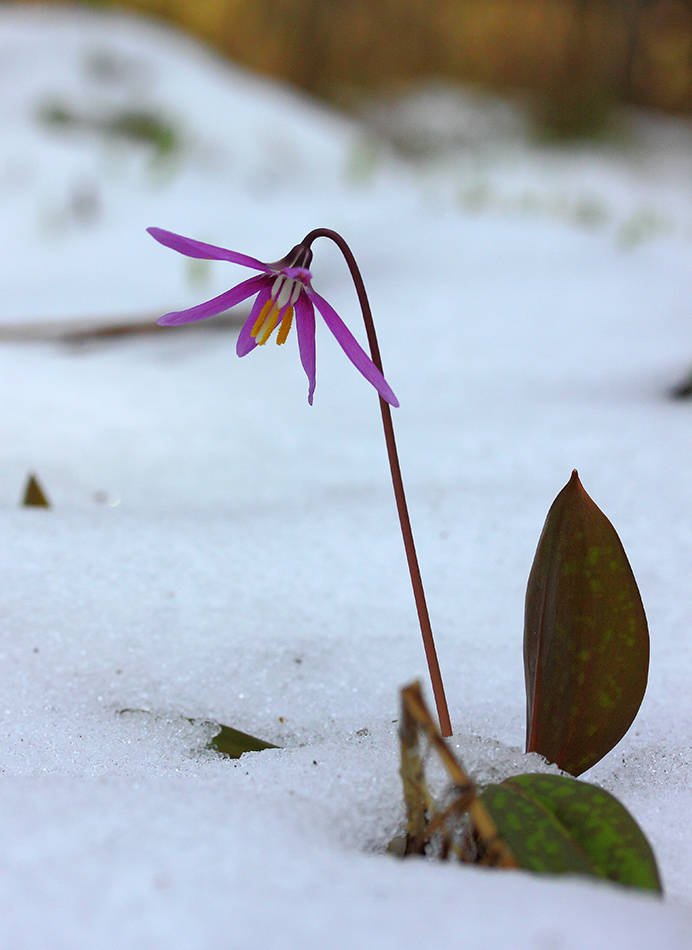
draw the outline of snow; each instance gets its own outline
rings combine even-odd
[[[0,227],[2,463],[0,467],[2,747],[0,758],[0,946],[35,948],[385,948],[688,948],[692,942],[690,675],[692,664],[690,409],[666,396],[692,363],[690,244],[690,128],[682,122],[638,115],[628,120],[631,144],[574,149],[536,147],[500,109],[497,136],[475,123],[479,94],[433,88],[387,106],[388,125],[373,111],[361,124],[225,64],[173,32],[124,15],[3,5],[0,11]],[[236,359],[233,328],[160,330],[126,337],[55,341],[70,328],[140,322],[215,295],[244,274],[229,264],[198,271],[143,233],[149,224],[175,230],[268,260],[279,258],[313,226],[342,229],[361,263],[377,322],[387,375],[403,406],[394,415],[411,512],[460,757],[481,782],[553,767],[522,752],[524,706],[521,636],[524,586],[545,514],[573,468],[620,533],[640,585],[653,636],[650,686],[636,722],[618,747],[584,776],[615,794],[640,822],[657,853],[667,894],[664,902],[605,885],[391,858],[382,852],[404,819],[396,733],[399,687],[426,674],[380,433],[376,398],[322,326],[318,335],[318,385],[312,409],[293,341]],[[71,133],[36,121],[37,109],[50,100],[92,118],[147,107],[175,123],[180,147],[169,156],[82,125]],[[362,338],[354,295],[339,255],[322,241],[315,245],[315,284]],[[449,140],[431,135],[429,153],[395,154],[409,126],[396,115],[422,114],[416,96],[460,120]],[[231,761],[205,748],[218,722],[282,746]],[[18,506],[27,472],[36,470],[53,508]]]

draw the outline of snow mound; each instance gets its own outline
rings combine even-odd
[[[344,224],[373,198],[358,169],[365,136],[353,122],[289,89],[243,72],[180,34],[143,18],[92,11],[4,5],[0,11],[0,237],[1,322],[7,324],[57,319],[90,325],[136,319],[150,320],[161,312],[193,303],[203,288],[210,297],[228,287],[228,270],[164,253],[144,231],[154,224],[214,243],[228,244],[266,260],[278,259],[320,220]]]

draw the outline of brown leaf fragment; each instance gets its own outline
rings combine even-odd
[[[35,474],[30,472],[26,483],[22,505],[32,507],[43,507],[47,508],[51,507],[44,491],[40,485]]]

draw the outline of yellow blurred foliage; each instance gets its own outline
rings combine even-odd
[[[91,6],[129,8],[173,22],[250,68],[288,81],[319,95],[342,100],[360,91],[387,88],[422,77],[441,77],[533,92],[566,114],[586,107],[624,101],[676,111],[692,111],[692,0],[193,0],[92,0]]]

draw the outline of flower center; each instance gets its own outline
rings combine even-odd
[[[263,345],[267,342],[280,320],[280,325],[276,340],[278,345],[285,343],[292,325],[294,313],[294,306],[302,289],[302,282],[298,279],[292,279],[283,274],[279,274],[276,278],[272,287],[270,297],[263,306],[251,331],[251,336],[257,340],[258,345]]]

